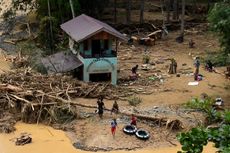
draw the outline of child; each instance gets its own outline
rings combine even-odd
[[[114,138],[115,136],[115,135],[117,124],[116,119],[114,118],[111,123],[111,131]]]
[[[136,126],[136,123],[137,119],[136,118],[132,113],[131,122],[130,124]]]

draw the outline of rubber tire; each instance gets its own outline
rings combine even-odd
[[[136,126],[132,125],[127,125],[123,128],[123,132],[127,134],[131,134],[129,135],[135,134],[137,130]],[[133,129],[130,129],[131,128]]]
[[[150,136],[148,132],[142,129],[138,129],[140,130],[137,130],[135,134],[138,139],[145,140],[149,139]],[[142,133],[142,134],[141,135],[141,133]]]

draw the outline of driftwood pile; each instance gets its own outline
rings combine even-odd
[[[116,99],[121,97],[130,96],[136,92],[128,88],[122,87],[115,87],[109,84],[97,83],[84,83],[70,76],[56,75],[42,75],[35,72],[31,72],[26,70],[17,70],[19,71],[7,73],[0,76],[0,108],[3,108],[5,110],[9,110],[15,114],[19,114],[21,119],[25,122],[34,123],[46,120],[57,122],[60,121],[64,122],[75,117],[76,114],[72,106],[78,105],[79,106],[84,106],[81,104],[76,102],[72,99],[79,97],[90,98],[96,98],[100,96],[103,96],[108,99]]]
[[[5,113],[0,111],[0,133],[10,133],[14,131],[15,131],[14,125],[16,122],[15,118],[11,115],[13,114]]]
[[[120,32],[125,34],[130,37],[129,42],[131,44],[137,44],[151,46],[151,45],[155,45],[155,41],[161,39],[162,33],[162,28],[158,28],[162,26],[155,26],[159,24],[157,23],[153,23],[155,24],[147,23],[139,24],[132,23],[134,24],[128,24],[130,25],[124,24],[117,24],[113,26],[120,31]],[[160,21],[160,25],[162,24]]]
[[[77,106],[89,108],[97,108],[97,106],[92,106],[79,103],[73,100],[74,98],[81,97],[95,98],[96,97],[103,96],[106,98],[116,99],[119,96],[130,96],[130,93],[136,93],[130,89],[126,87],[115,87],[109,84],[89,83],[84,83],[73,78],[69,76],[57,75],[42,75],[35,72],[26,71],[22,71],[13,72],[1,75],[0,78],[0,107],[4,110],[8,110],[14,115],[18,114],[18,118],[27,123],[38,123],[41,121],[47,121],[49,123],[65,123],[74,119],[77,115],[76,107],[72,106]],[[158,119],[153,117],[143,116],[139,114],[134,114],[140,119],[153,121],[158,124],[162,124],[162,126],[170,126],[170,129],[181,129],[182,124],[179,120]],[[130,113],[128,112],[121,112],[121,114],[130,116]]]

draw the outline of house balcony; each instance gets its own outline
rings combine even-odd
[[[101,52],[96,53],[92,54],[88,54],[88,55],[83,52],[84,53],[80,52],[80,56],[84,58],[97,58],[95,59],[100,58],[116,58],[117,56],[117,52],[115,50],[111,50],[111,52],[110,53],[101,51]]]

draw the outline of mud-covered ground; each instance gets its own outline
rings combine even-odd
[[[188,82],[193,81],[193,57],[197,56],[204,57],[208,55],[206,51],[212,52],[219,49],[217,38],[210,34],[185,35],[185,42],[181,44],[175,43],[176,32],[171,32],[166,40],[157,41],[156,45],[148,48],[148,52],[154,65],[151,65],[149,71],[139,69],[138,72],[140,76],[138,81],[122,83],[118,84],[133,87],[141,91],[144,90],[151,91],[151,94],[138,94],[136,95],[142,98],[142,103],[134,108],[129,105],[127,101],[118,101],[121,111],[130,111],[136,113],[157,117],[176,118],[183,122],[185,130],[198,125],[204,124],[205,118],[202,113],[194,112],[190,110],[183,109],[181,105],[189,100],[193,97],[200,97],[201,93],[205,93],[211,97],[214,98],[218,96],[222,97],[225,102],[225,107],[229,107],[229,101],[230,97],[229,92],[229,82],[222,73],[225,69],[224,67],[216,68],[218,73],[212,73],[205,71],[203,62],[202,64],[200,72],[204,77],[197,86],[188,86]],[[128,149],[163,146],[172,146],[176,141],[175,137],[177,132],[173,132],[147,122],[142,122],[138,123],[138,126],[149,131],[151,135],[150,139],[147,141],[138,140],[135,136],[130,136],[123,133],[122,129],[124,125],[130,122],[129,118],[125,118],[124,116],[117,116],[119,123],[119,127],[115,139],[113,139],[110,130],[110,122],[113,117],[109,112],[105,112],[105,117],[101,121],[99,118],[94,112],[96,110],[83,110],[88,113],[82,115],[89,118],[77,121],[75,125],[76,135],[73,137],[76,143],[75,147],[87,150],[105,150]],[[119,77],[129,76],[131,67],[137,64],[142,65],[142,59],[145,47],[137,45],[133,47],[122,45],[119,48],[119,68],[120,70]],[[176,78],[176,75],[169,75],[168,73],[169,58],[175,58],[178,64],[178,72],[181,76]],[[158,76],[162,76],[163,82],[151,83],[145,84],[149,76]],[[84,99],[80,98],[75,100],[85,104],[96,105],[96,99]],[[188,40],[192,38],[195,42],[195,48],[190,49],[188,46]],[[105,100],[104,101],[106,108],[111,108],[113,100]],[[139,80],[144,80],[144,82]]]

